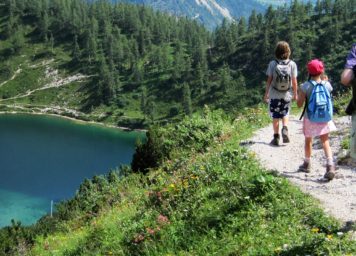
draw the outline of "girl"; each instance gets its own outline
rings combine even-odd
[[[326,172],[324,176],[327,180],[332,180],[335,175],[335,166],[333,161],[333,157],[328,137],[330,132],[337,129],[332,121],[322,123],[310,121],[308,117],[307,110],[304,115],[303,124],[303,131],[305,138],[305,158],[303,164],[299,166],[298,171],[306,172],[310,172],[311,166],[312,140],[314,136],[320,136],[320,138],[326,158]],[[321,77],[324,71],[324,65],[320,60],[314,59],[308,63],[307,68],[310,76],[310,80],[304,83],[299,90],[299,94],[297,102],[298,107],[301,107],[306,100],[306,99],[310,99],[314,85],[313,83],[321,84],[330,92],[332,91],[332,87],[330,83],[326,80],[322,81]]]

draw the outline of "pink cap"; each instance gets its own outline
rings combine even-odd
[[[315,76],[319,75],[324,72],[324,66],[323,62],[317,59],[312,59],[307,65],[308,73],[313,76]]]

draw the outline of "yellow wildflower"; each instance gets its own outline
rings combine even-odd
[[[313,228],[310,230],[314,233],[318,233],[319,232],[319,228]]]
[[[277,253],[283,250],[282,249],[281,247],[277,247],[277,249],[276,247],[274,251]]]

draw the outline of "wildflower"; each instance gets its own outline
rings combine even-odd
[[[155,230],[150,228],[146,228],[147,233],[151,234],[149,235],[154,235],[155,234]]]
[[[326,240],[328,241],[332,240],[333,236],[329,234],[329,235],[326,236]]]
[[[171,189],[172,188],[175,188],[175,184],[171,183],[173,184],[170,184]]]
[[[278,253],[283,250],[282,249],[281,247],[277,247],[277,249],[276,247],[274,251],[277,253]]]
[[[138,243],[142,242],[145,238],[144,235],[140,234],[138,234],[134,239],[134,243]]]
[[[342,232],[337,232],[338,237],[339,236],[343,236],[344,233]]]
[[[164,216],[165,215],[160,214],[157,218],[158,223],[163,224],[168,224],[170,223],[168,217]]]
[[[318,233],[319,232],[319,228],[313,228],[310,230],[314,233]]]

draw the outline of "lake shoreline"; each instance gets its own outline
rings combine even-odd
[[[103,123],[91,120],[92,121],[88,121],[81,119],[64,115],[51,113],[38,112],[12,111],[0,111],[0,115],[8,114],[12,114],[14,115],[18,114],[35,115],[53,116],[55,117],[62,118],[76,122],[84,124],[98,125],[109,128],[118,129],[127,132],[147,132],[147,130],[145,129],[133,129],[128,127],[118,126]]]

